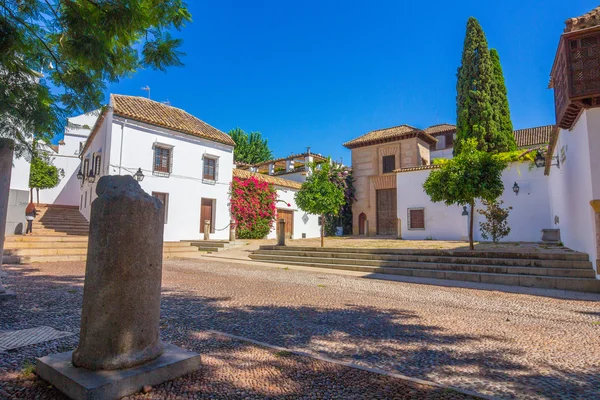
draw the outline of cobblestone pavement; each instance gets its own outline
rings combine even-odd
[[[161,330],[165,339],[190,348],[199,348],[198,332],[213,329],[289,348],[302,350],[410,376],[434,381],[505,398],[598,399],[600,391],[600,306],[598,302],[565,300],[499,292],[371,280],[348,276],[261,266],[231,264],[221,260],[204,259],[189,261],[172,261],[164,264]],[[83,263],[47,264],[3,268],[8,271],[7,286],[18,293],[14,307],[0,306],[0,330],[15,330],[44,325],[63,331],[78,332],[84,267]],[[0,354],[0,369],[19,370],[27,360],[50,353],[70,349],[77,343],[77,335]],[[379,393],[379,398],[391,398],[383,393]]]

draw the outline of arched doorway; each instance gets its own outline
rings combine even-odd
[[[359,235],[365,235],[365,231],[366,221],[367,218],[364,212],[359,215]]]

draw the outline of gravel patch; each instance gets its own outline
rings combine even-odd
[[[164,266],[161,332],[164,340],[203,353],[208,367],[210,357],[232,361],[224,370],[252,369],[254,356],[267,369],[279,363],[267,362],[272,352],[243,343],[231,350],[220,341],[206,340],[202,335],[205,330],[212,329],[276,345],[505,398],[535,399],[548,398],[573,399],[597,399],[600,385],[600,305],[595,302],[556,299],[509,293],[370,280],[353,277],[260,266],[232,264],[212,259],[168,262]],[[4,267],[9,276],[3,281],[17,293],[17,301],[0,306],[0,330],[26,329],[42,325],[65,331],[78,332],[84,268],[84,263],[47,264]],[[328,385],[348,389],[341,398],[353,398],[352,379],[340,378],[340,366],[305,367],[314,361],[299,358],[298,378],[288,386],[274,377],[258,378],[264,371],[248,376],[250,384],[234,383],[236,372],[224,372],[216,387],[249,387],[246,395],[236,393],[232,398],[265,398],[265,380],[276,382],[271,390],[297,390],[272,394],[279,397],[332,398],[319,396],[322,390],[305,394],[307,382],[315,380],[310,371],[333,368]],[[73,348],[79,339],[75,336],[9,351],[0,355],[0,376],[4,376],[0,388],[26,386],[14,384],[15,374],[36,357]],[[206,372],[184,378],[177,393],[189,393],[191,385],[208,385]],[[370,398],[390,398],[387,394],[374,391]],[[145,396],[157,395],[163,393],[157,388]],[[397,398],[422,398],[419,393]],[[39,383],[30,383],[39,390]]]

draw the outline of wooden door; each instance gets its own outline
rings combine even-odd
[[[376,191],[377,203],[377,235],[397,235],[397,215],[396,188],[392,189],[384,189]]]
[[[362,212],[359,216],[359,235],[365,235],[366,231],[366,215],[363,213]]]
[[[201,206],[200,229],[200,233],[204,233],[204,221],[207,220],[211,221],[211,233],[214,233],[214,229],[215,229],[214,225],[213,214],[213,199],[209,199],[201,198]]]
[[[290,210],[286,210],[278,209],[277,211],[276,232],[279,233],[279,219],[285,219],[285,234],[286,238],[291,239],[293,234],[293,218],[294,212]]]

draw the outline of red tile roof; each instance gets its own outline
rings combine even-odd
[[[251,177],[254,177],[261,181],[269,183],[275,185],[275,186],[286,187],[298,190],[301,188],[302,184],[298,182],[285,179],[273,176],[262,174],[235,168],[237,169],[233,169],[233,176],[242,179],[247,179]]]
[[[579,17],[573,18],[568,19],[565,23],[566,26],[564,30],[565,33],[577,31],[597,26],[600,26],[600,6],[599,6],[587,13]]]
[[[438,141],[434,137],[422,130],[408,125],[401,125],[393,127],[375,130],[343,144],[346,147],[350,149],[381,143],[414,137],[418,137],[422,139],[426,142],[432,145]]]

